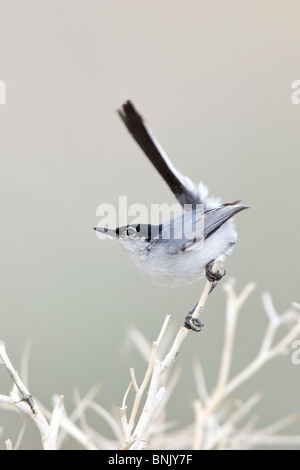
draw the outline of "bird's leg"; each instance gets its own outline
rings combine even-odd
[[[208,294],[210,294],[217,285],[220,280],[225,276],[226,272],[225,270],[222,274],[218,269],[215,273],[212,269],[215,261],[216,260],[214,260],[207,264],[205,268],[207,280],[212,283]],[[200,320],[193,316],[194,311],[195,311],[198,304],[195,305],[195,306],[188,314],[185,318],[184,327],[191,329],[194,331],[199,332],[204,325]]]
[[[193,331],[200,332],[202,327],[205,325],[201,322],[201,321],[194,317],[193,318],[193,314],[198,304],[198,302],[194,307],[187,315],[185,318],[184,325],[185,328],[192,329]]]
[[[218,283],[218,281],[214,281],[212,284],[208,293],[208,295],[212,292],[217,285]]]

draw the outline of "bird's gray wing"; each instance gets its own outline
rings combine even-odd
[[[188,237],[183,237],[182,240],[175,240],[175,243],[169,244],[168,250],[168,254],[177,254],[185,251],[194,250],[197,246],[201,247],[201,244],[221,227],[225,223],[237,213],[249,207],[247,206],[234,204],[232,205],[226,204],[221,207],[205,211],[206,212],[197,211],[196,219],[200,230],[194,236]]]
[[[206,239],[212,235],[215,232],[226,222],[232,217],[239,212],[249,207],[248,206],[240,205],[233,203],[232,205],[228,204],[225,204],[218,208],[213,209],[205,211],[204,218],[204,238]]]

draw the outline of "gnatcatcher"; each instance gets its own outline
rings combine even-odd
[[[115,229],[104,227],[95,227],[94,229],[106,234],[111,238],[118,240],[140,271],[154,281],[167,285],[176,286],[194,282],[206,275],[207,279],[212,282],[212,289],[226,273],[213,272],[212,267],[215,259],[230,252],[237,239],[237,234],[231,219],[234,215],[248,207],[237,202],[222,204],[220,199],[209,197],[207,188],[202,182],[197,186],[189,178],[182,175],[173,165],[155,138],[144,120],[129,100],[117,111],[130,133],[168,185],[183,208],[183,214],[159,225],[143,224],[126,225]]]

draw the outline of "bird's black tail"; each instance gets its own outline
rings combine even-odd
[[[182,205],[187,204],[200,204],[204,202],[199,200],[197,188],[195,186],[189,179],[185,177],[177,170],[176,170],[156,139],[153,135],[145,121],[135,108],[131,101],[126,101],[118,111],[119,115],[134,139],[163,178],[166,182],[176,197]]]

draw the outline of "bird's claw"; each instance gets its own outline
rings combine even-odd
[[[188,329],[190,329],[196,332],[200,332],[202,327],[205,325],[200,321],[200,320],[195,317],[192,316],[192,312],[190,312],[185,318],[184,327]]]
[[[218,269],[216,272],[212,271],[213,263],[214,265],[214,260],[212,261],[206,265],[205,269],[206,273],[206,277],[208,281],[214,283],[220,281],[226,274],[226,269],[222,274]],[[216,285],[217,284],[213,285],[210,292],[211,292]]]

